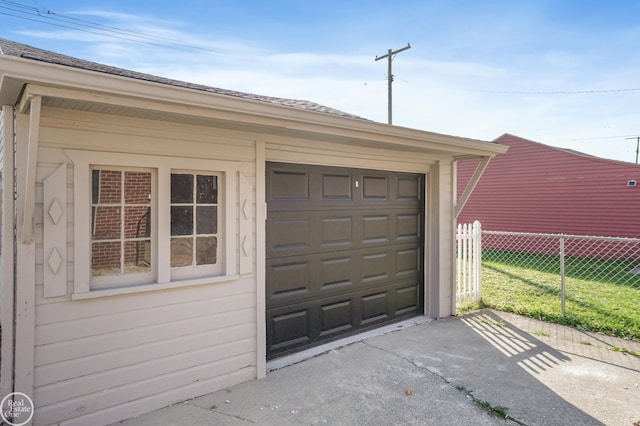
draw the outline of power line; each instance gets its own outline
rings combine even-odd
[[[158,36],[107,25],[59,14],[50,10],[45,10],[15,2],[3,0],[0,0],[0,8],[14,13],[0,12],[0,15],[8,16],[29,21],[41,23],[62,28],[71,29],[87,33],[94,34],[127,41],[186,51],[204,51],[216,53],[224,53],[214,49],[206,48],[166,37]]]
[[[571,141],[578,141],[593,140],[614,139],[626,138],[629,137],[634,138],[637,136],[631,135],[618,135],[614,136],[610,136],[596,137],[578,138],[568,139]]]
[[[229,54],[230,52],[217,49],[207,48],[167,37],[129,30],[119,27],[107,25],[58,13],[49,9],[30,6],[18,2],[6,0],[0,0],[0,8],[9,12],[0,12],[1,15],[62,28],[133,42],[183,51],[202,51],[220,54]],[[472,92],[509,95],[565,95],[588,94],[618,93],[625,92],[640,91],[640,87],[630,88],[591,90],[559,91],[518,91],[496,90],[468,90]],[[394,55],[411,47],[410,46],[394,51],[389,50],[387,54],[376,58],[376,60],[389,58],[389,71],[387,78],[389,85],[389,92],[391,92],[391,84],[394,78],[392,74],[390,65]],[[389,94],[389,121],[391,124],[391,98]]]
[[[563,91],[506,91],[484,90],[479,90],[477,91],[483,93],[502,94],[527,95],[554,95],[577,94],[585,94],[608,93],[623,92],[636,91],[640,91],[640,88],[624,88],[622,89],[614,89],[592,90]]]
[[[457,88],[461,91],[473,93],[501,94],[512,95],[563,95],[586,94],[617,93],[625,92],[640,91],[640,87],[636,88],[605,89],[575,90],[577,91],[518,91],[496,90],[466,89],[462,87]],[[425,87],[420,85],[416,85],[414,81],[410,82],[406,80],[402,80],[404,82],[421,89],[425,89]]]

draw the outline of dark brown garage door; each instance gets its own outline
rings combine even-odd
[[[267,357],[271,358],[318,344],[325,341],[393,322],[422,312],[423,270],[424,175],[367,170],[278,163],[267,163],[267,270],[266,283]]]

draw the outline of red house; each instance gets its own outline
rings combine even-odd
[[[479,219],[484,230],[625,237],[640,238],[640,165],[596,157],[570,150],[556,148],[508,134],[504,134],[493,142],[509,146],[507,153],[495,157],[489,164],[470,197],[457,218],[458,223],[469,223]],[[457,162],[457,183],[458,197],[462,193],[479,163],[476,159]]]

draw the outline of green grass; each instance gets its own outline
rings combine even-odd
[[[488,307],[532,317],[542,320],[573,326],[581,329],[605,333],[631,339],[640,339],[640,275],[628,272],[640,262],[628,260],[607,260],[566,256],[565,261],[565,316],[561,311],[559,264],[559,256],[486,250],[483,253],[483,288],[482,303]]]
[[[531,333],[537,336],[544,337],[548,337],[552,336],[548,333],[540,330],[535,330]]]
[[[638,352],[624,348],[619,347],[615,346],[611,346],[613,347],[610,347],[610,350],[623,353],[637,357],[640,357],[640,352]]]
[[[464,393],[479,407],[487,412],[491,415],[505,420],[509,419],[511,420],[515,420],[508,415],[509,408],[502,406],[494,406],[487,401],[480,400],[473,395],[473,391],[468,389],[463,385],[456,385],[455,388],[459,391]],[[523,423],[515,421],[519,424],[523,424]]]
[[[471,312],[476,311],[485,307],[481,302],[477,302],[471,301],[473,302],[467,302],[457,307],[456,311],[458,315],[462,315]]]

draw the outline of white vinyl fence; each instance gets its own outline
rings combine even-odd
[[[461,305],[470,302],[476,302],[480,301],[482,293],[482,282],[481,254],[482,250],[481,237],[481,225],[478,220],[471,224],[458,224],[456,236],[456,305]]]

